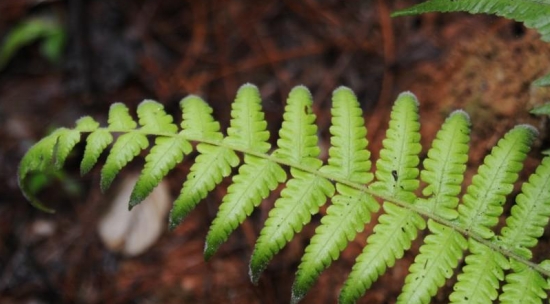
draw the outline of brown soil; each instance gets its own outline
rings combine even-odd
[[[107,251],[96,233],[97,222],[108,203],[108,197],[99,193],[99,167],[83,178],[78,176],[78,156],[71,158],[65,168],[66,178],[77,186],[77,192],[59,191],[61,184],[55,183],[40,194],[41,199],[58,210],[54,215],[34,210],[22,196],[17,185],[17,164],[31,145],[53,128],[72,125],[81,116],[90,115],[104,122],[111,102],[122,101],[132,109],[144,98],[159,99],[174,116],[179,116],[178,101],[188,94],[199,94],[209,101],[223,126],[228,125],[230,104],[238,87],[247,81],[256,84],[261,90],[270,130],[274,135],[279,126],[287,93],[294,85],[303,84],[311,88],[325,152],[329,144],[326,136],[330,122],[330,97],[333,89],[345,84],[355,91],[366,113],[370,147],[376,160],[384,136],[392,102],[399,92],[411,90],[421,101],[422,141],[425,153],[446,115],[460,107],[470,113],[474,125],[467,182],[485,155],[503,134],[517,123],[532,123],[542,133],[526,165],[522,179],[539,163],[541,148],[548,148],[548,133],[546,120],[528,115],[528,110],[550,98],[550,89],[532,87],[530,82],[550,71],[550,45],[540,41],[537,34],[517,23],[486,15],[436,14],[390,19],[389,12],[414,4],[412,0],[390,1],[303,1],[139,1],[45,1],[37,6],[27,1],[0,2],[0,37],[4,37],[14,25],[30,16],[45,14],[60,18],[67,26],[70,39],[60,64],[51,64],[40,55],[38,43],[22,48],[0,75],[0,303],[287,303],[290,298],[290,289],[300,257],[321,217],[316,216],[271,263],[256,287],[248,279],[248,262],[256,238],[277,195],[272,195],[230,238],[208,263],[202,259],[204,239],[228,182],[208,196],[182,225],[174,231],[165,233],[153,248],[140,256],[129,258]],[[303,303],[334,303],[356,257],[364,246],[367,232],[363,232],[323,274]],[[394,303],[419,244],[418,243],[366,293],[360,303]],[[167,176],[174,196],[178,193],[190,163],[185,161]],[[452,281],[435,298],[433,303],[445,303]],[[536,252],[549,252],[549,241],[545,237]],[[136,161],[125,171],[138,170],[143,161]]]

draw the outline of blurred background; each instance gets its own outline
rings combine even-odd
[[[517,123],[533,123],[542,133],[525,167],[523,178],[538,164],[541,149],[548,148],[547,121],[529,115],[527,110],[549,99],[549,89],[532,87],[530,83],[550,70],[550,47],[533,31],[525,29],[521,24],[492,16],[457,14],[432,14],[391,19],[390,12],[421,2],[410,0],[337,1],[333,0],[278,1],[90,0],[0,0],[0,303],[288,303],[293,278],[303,250],[319,221],[320,214],[277,255],[255,287],[248,279],[248,262],[257,236],[277,195],[271,195],[231,237],[208,263],[201,256],[205,237],[229,180],[210,194],[175,231],[167,231],[166,209],[178,193],[193,160],[183,161],[165,179],[162,192],[154,198],[161,206],[131,216],[119,215],[112,219],[116,203],[124,193],[125,186],[143,166],[143,157],[132,162],[117,178],[118,185],[108,194],[99,193],[99,166],[82,178],[77,171],[84,146],[79,145],[59,175],[36,177],[36,190],[41,200],[57,210],[51,215],[32,208],[17,189],[17,164],[31,145],[57,127],[74,125],[75,119],[88,114],[105,124],[110,104],[123,101],[133,112],[142,99],[157,99],[180,122],[179,101],[188,94],[198,94],[209,102],[223,127],[228,125],[230,105],[239,86],[248,82],[258,85],[274,143],[281,123],[286,97],[292,86],[303,84],[311,90],[320,130],[320,143],[325,159],[329,144],[331,92],[342,84],[353,89],[365,112],[373,160],[377,158],[393,101],[401,91],[413,91],[421,102],[423,156],[446,115],[459,107],[470,113],[474,127],[469,164],[474,169],[503,133]],[[368,226],[320,278],[303,303],[335,303],[341,287],[373,226]],[[362,299],[362,303],[394,303],[419,244],[415,243],[412,250],[372,287]],[[448,286],[440,290],[433,303],[447,303]],[[147,238],[131,233],[141,227],[143,231],[158,231]],[[548,240],[543,240],[540,251],[548,249]],[[468,169],[467,182],[475,171]]]

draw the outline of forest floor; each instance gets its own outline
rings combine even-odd
[[[152,248],[132,258],[109,250],[98,237],[97,226],[111,199],[99,192],[99,167],[81,179],[78,173],[78,156],[66,163],[65,178],[76,185],[77,192],[67,193],[55,182],[40,194],[40,198],[58,211],[51,215],[32,208],[22,195],[17,184],[17,165],[29,147],[55,127],[70,126],[80,117],[87,114],[104,121],[111,103],[122,102],[133,110],[142,99],[154,99],[164,104],[170,114],[179,115],[178,101],[188,94],[198,94],[210,103],[223,127],[228,125],[230,105],[239,86],[250,81],[259,87],[273,139],[280,124],[286,97],[292,86],[304,84],[312,91],[321,137],[321,148],[327,157],[331,91],[344,84],[355,92],[365,112],[372,160],[378,158],[393,101],[400,92],[411,91],[420,99],[423,156],[447,114],[456,109],[466,109],[472,120],[472,139],[466,185],[485,156],[507,130],[520,123],[532,123],[541,133],[520,176],[525,179],[541,159],[540,152],[550,143],[547,120],[527,114],[534,106],[549,100],[550,90],[531,86],[532,81],[550,71],[550,44],[541,42],[537,33],[514,22],[486,15],[430,14],[414,17],[390,18],[391,11],[413,5],[415,1],[336,1],[190,1],[170,0],[112,1],[51,1],[37,3],[29,1],[0,2],[0,39],[25,18],[40,15],[58,19],[66,25],[68,40],[59,63],[53,64],[42,57],[37,42],[21,49],[0,72],[0,303],[288,303],[295,270],[321,216],[316,216],[272,261],[256,286],[250,283],[247,266],[256,239],[276,195],[269,197],[207,263],[203,258],[204,239],[225,190],[224,186],[210,194],[175,231],[166,230]],[[368,225],[319,279],[303,303],[335,303],[341,287],[373,226]],[[420,244],[415,242],[411,251],[373,285],[359,303],[394,303]],[[172,198],[178,194],[190,163],[185,161],[166,178]],[[437,295],[432,303],[445,303],[454,277]],[[538,252],[550,252],[550,241],[546,236],[537,248]],[[129,166],[138,171],[142,160]],[[132,170],[124,169],[121,177]]]

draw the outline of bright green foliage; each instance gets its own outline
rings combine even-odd
[[[489,248],[470,238],[468,246],[471,253],[465,260],[467,265],[463,269],[463,273],[458,275],[458,282],[453,286],[454,291],[449,297],[452,303],[490,303],[497,298],[498,294],[496,289],[499,287],[499,280],[504,280],[504,273],[503,269],[509,269],[509,262],[500,252],[494,251]]]
[[[33,172],[42,172],[47,173],[53,171],[58,171],[62,166],[68,154],[78,141],[75,135],[80,135],[78,131],[64,128],[60,128],[38,142],[26,153],[21,162],[18,172],[19,185],[26,198],[30,201],[32,205],[41,210],[48,212],[54,212],[45,206],[33,195],[25,181],[29,174]],[[60,148],[60,144],[65,144],[66,146]]]
[[[376,179],[371,188],[390,197],[412,204],[415,198],[414,192],[418,186],[418,170],[420,147],[420,129],[417,99],[410,93],[403,93],[397,99],[392,110],[390,123],[383,144],[384,148],[380,152],[380,158],[377,163]],[[357,300],[388,267],[392,267],[397,259],[403,257],[404,251],[410,248],[412,242],[417,236],[417,231],[425,228],[425,220],[416,213],[389,202],[384,202],[383,206],[385,213],[379,217],[379,223],[374,229],[374,233],[367,238],[367,245],[359,256],[341,292],[340,302],[347,303]]]
[[[220,124],[212,118],[212,114],[213,110],[201,98],[194,95],[190,95],[182,100],[180,103],[183,115],[183,119],[181,125],[182,129],[181,134],[187,137],[194,138],[207,138],[213,141],[222,141],[223,135],[220,131]]]
[[[151,100],[145,100],[138,105],[137,113],[139,118],[139,124],[142,126],[141,131],[150,134],[161,133],[176,134],[178,129],[176,125],[172,123],[173,121],[173,117],[165,113],[164,108],[161,104],[155,101]]]
[[[258,206],[264,198],[282,182],[286,181],[286,174],[280,165],[269,160],[246,155],[245,162],[239,169],[239,173],[233,177],[233,182],[224,198],[216,217],[213,222],[206,238],[205,253],[205,258],[209,259],[217,249],[242,222],[252,213],[254,207]],[[258,89],[251,85],[244,85],[239,90],[231,111],[232,120],[228,131],[228,135],[224,140],[224,142],[260,153],[265,153],[270,149],[269,134],[266,130],[267,124],[264,119],[264,115],[261,109],[261,100]]]
[[[241,148],[261,153],[266,153],[270,148],[270,144],[268,143],[269,133],[266,129],[267,123],[264,118],[264,114],[261,108],[261,98],[257,87],[249,84],[245,84],[238,90],[236,98],[232,106],[230,126],[227,131],[228,135],[224,140],[224,142]]]
[[[458,196],[461,191],[461,187],[464,177],[464,173],[466,169],[466,163],[468,159],[469,144],[470,123],[468,115],[462,111],[454,111],[446,120],[437,134],[428,153],[428,157],[423,161],[424,169],[421,173],[421,179],[428,185],[423,189],[422,194],[429,199],[423,199],[418,204],[429,212],[448,220],[456,219],[458,215],[456,208],[459,202]]]
[[[42,55],[52,62],[57,62],[61,56],[65,44],[66,36],[62,22],[56,18],[40,17],[31,17],[26,19],[12,29],[5,37],[0,48],[0,71],[4,67],[15,54],[23,47],[41,39],[40,50]]]
[[[458,216],[456,210],[459,200],[457,196],[460,192],[466,167],[470,128],[470,123],[468,115],[461,111],[455,111],[449,116],[436,136],[428,153],[428,157],[424,161],[424,169],[421,173],[421,179],[427,184],[422,193],[428,199],[420,198],[416,204],[429,212],[446,219],[453,220]],[[428,228],[432,234],[427,236],[416,257],[414,263],[409,267],[410,273],[406,278],[403,290],[398,299],[398,303],[430,303],[430,299],[453,273],[467,246],[467,240],[458,232],[429,219]]]
[[[419,161],[418,155],[421,151],[420,138],[420,126],[418,112],[418,102],[415,96],[410,93],[402,93],[396,101],[392,109],[391,118],[388,129],[386,133],[386,139],[383,140],[384,149],[380,150],[380,157],[376,164],[377,171],[375,173],[377,181],[370,187],[373,189],[394,198],[411,203],[415,200],[414,191],[418,188],[419,182],[417,178],[419,173],[418,165]]]
[[[550,216],[550,157],[545,157],[535,173],[530,176],[529,181],[522,186],[522,192],[516,198],[516,203],[511,210],[511,215],[506,220],[506,225],[501,232],[501,242],[509,249],[522,256],[527,259],[532,258],[532,253],[530,249],[536,245],[538,239],[544,234],[544,227],[548,224],[548,220]]]
[[[457,267],[459,262],[463,255],[463,251],[467,248],[467,241],[462,235],[451,228],[440,224],[430,219],[427,226],[431,233],[424,240],[424,244],[419,248],[420,253],[416,257],[414,262],[409,269],[410,273],[406,278],[402,293],[399,296],[397,303],[430,303],[432,297],[436,294],[438,289],[444,285],[446,279],[449,279],[453,274],[453,270]]]
[[[110,108],[108,120],[108,130],[112,132],[122,132],[134,130],[137,126],[137,124],[134,120],[129,113],[129,109],[125,105],[121,103],[113,103]]]
[[[281,197],[277,200],[266,221],[265,226],[261,231],[251,258],[249,274],[253,282],[257,282],[260,275],[274,255],[278,252],[291,240],[295,233],[300,232],[304,225],[311,221],[311,215],[317,213],[320,206],[326,202],[327,197],[333,197],[335,189],[331,182],[324,178],[300,170],[295,168],[291,168],[291,174],[293,178],[288,181],[286,187],[281,193]],[[284,120],[279,134],[280,138],[278,142],[279,147],[273,154],[284,160],[318,169],[322,163],[318,158],[320,151],[317,145],[317,127],[314,123],[316,118],[311,109],[312,101],[310,92],[304,87],[298,86],[290,92],[285,109]]]
[[[232,168],[238,165],[240,161],[238,157],[234,151],[226,148],[203,143],[197,144],[197,150],[200,154],[196,157],[195,162],[191,167],[190,171],[178,197],[175,201],[170,214],[169,223],[169,228],[174,229],[189,214],[202,199],[221,182],[222,178],[227,176],[232,173]],[[220,126],[218,122],[213,119],[212,115],[213,110],[199,97],[192,95],[183,99],[180,104],[183,114],[183,119],[181,126],[183,129],[180,134],[195,140],[204,138],[214,142],[219,142],[223,139],[223,135],[220,131]]]
[[[284,119],[282,126],[279,132],[279,138],[277,142],[278,148],[274,153],[274,156],[287,161],[310,167],[319,168],[322,163],[317,157],[320,152],[317,142],[317,127],[314,123],[316,118],[312,111],[312,98],[308,89],[302,86],[296,86],[289,94],[283,117]]]
[[[536,171],[529,177],[529,181],[522,186],[522,192],[516,198],[516,204],[512,207],[511,214],[506,220],[506,225],[501,231],[500,243],[508,250],[530,260],[533,254],[530,249],[536,245],[538,239],[544,234],[544,228],[548,223],[550,215],[550,158],[546,156]],[[524,264],[511,259],[511,272],[506,275],[506,283],[502,288],[504,292],[499,297],[500,303],[542,303],[542,299],[548,298],[545,290],[549,289],[549,285],[539,272]]]
[[[550,1],[546,0],[524,0],[520,1],[500,0],[429,0],[424,2],[402,10],[397,11],[392,14],[393,17],[399,16],[414,15],[432,12],[468,12],[472,14],[484,13],[485,14],[493,14],[524,23],[525,26],[536,30],[540,34],[543,41],[550,42],[550,19],[547,17],[550,16]],[[534,82],[535,85],[541,86],[550,85],[550,73]]]
[[[518,173],[537,132],[530,126],[520,125],[508,132],[492,150],[490,155],[486,156],[483,164],[473,179],[463,199],[464,203],[459,206],[459,223],[468,233],[473,232],[483,238],[488,239],[494,237],[494,232],[490,229],[498,223],[498,218],[502,212],[506,197],[513,189],[513,184],[518,177]],[[490,300],[495,300],[498,295],[497,290],[499,286],[498,282],[504,279],[503,270],[509,268],[508,262],[501,253],[495,252],[470,238],[468,247],[471,253],[466,259],[466,265],[463,269],[463,273],[459,275],[454,291],[449,298],[454,302],[481,301],[478,303],[485,303]],[[491,259],[490,263],[486,259]],[[483,276],[480,280],[481,273]]]
[[[192,150],[191,144],[184,138],[178,136],[174,137],[157,137],[155,141],[155,145],[145,159],[146,163],[139,177],[131,194],[129,204],[131,209],[142,201],[147,197],[166,175],[177,164],[181,162],[185,154],[189,154]]]
[[[83,158],[81,164],[81,170],[80,168],[81,176],[89,172],[97,162],[98,159],[101,154],[113,140],[113,137],[109,131],[105,129],[97,129],[90,134],[87,138],[87,142]]]
[[[547,299],[547,291],[550,287],[547,281],[542,277],[540,273],[526,265],[513,260],[510,262],[510,268],[512,272],[506,275],[506,283],[502,288],[503,292],[499,297],[499,301],[504,304],[529,303],[543,303],[541,299]]]
[[[523,162],[536,134],[536,130],[532,127],[524,125],[519,125],[507,133],[497,144],[492,150],[490,155],[486,156],[484,160],[484,164],[479,168],[478,172],[473,178],[472,184],[467,188],[467,192],[463,198],[463,203],[459,206],[458,211],[460,214],[459,221],[460,225],[468,232],[472,232],[486,239],[493,237],[495,233],[490,229],[498,223],[498,218],[502,212],[506,197],[513,189],[513,183],[518,179],[518,173],[523,167]]]
[[[550,116],[550,102],[549,102],[544,103],[544,104],[534,108],[530,111],[531,114],[540,115],[546,115]]]
[[[521,125],[509,131],[485,159],[460,202],[464,171],[468,157],[469,119],[463,111],[453,112],[444,123],[421,166],[418,103],[411,93],[400,94],[394,105],[382,149],[373,174],[362,111],[353,93],[348,88],[338,88],[333,95],[331,135],[328,163],[322,166],[311,96],[306,87],[298,86],[290,92],[277,142],[278,148],[272,153],[258,89],[248,83],[240,89],[232,106],[230,127],[224,137],[210,107],[196,95],[181,100],[183,119],[179,127],[158,102],[146,100],[137,109],[139,124],[132,118],[127,107],[119,103],[112,104],[107,125],[103,127],[90,117],[80,118],[73,129],[60,128],[31,147],[22,160],[18,171],[20,188],[34,206],[50,212],[35,196],[37,190],[29,183],[37,173],[57,174],[70,154],[82,153],[81,173],[89,172],[104,151],[110,147],[105,164],[101,170],[101,189],[107,189],[120,170],[153,142],[130,200],[130,206],[137,204],[152,191],[171,170],[196,148],[196,156],[170,215],[170,227],[174,228],[226,177],[232,175],[232,180],[207,237],[204,257],[209,258],[254,209],[282,183],[284,187],[270,212],[255,246],[250,263],[250,278],[256,283],[271,260],[311,219],[330,198],[331,203],[304,252],[292,289],[292,302],[302,299],[321,274],[340,254],[382,205],[383,211],[341,292],[340,302],[354,302],[410,248],[419,231],[427,226],[430,232],[424,239],[397,303],[427,303],[452,274],[465,253],[469,253],[450,298],[453,302],[490,303],[498,298],[504,303],[539,303],[546,298],[550,274],[550,258],[538,264],[531,261],[532,251],[550,218],[550,158],[546,158],[523,186],[499,236],[493,229],[499,220],[506,198],[511,192],[536,132],[532,127]],[[83,151],[71,152],[82,139],[81,134],[88,134]],[[288,181],[284,166],[289,166],[291,177]],[[425,187],[419,192],[419,175]]]
[[[379,206],[372,196],[342,184],[336,183],[338,193],[332,199],[332,205],[327,209],[327,213],[321,220],[321,225],[317,227],[315,235],[306,249],[298,269],[293,287],[293,300],[303,297],[312,286],[322,271],[338,258],[340,253],[355,236],[364,229],[365,224],[371,220],[370,213],[378,211]],[[366,139],[367,132],[358,101],[352,91],[347,88],[342,87],[334,91],[333,98],[331,136],[331,145],[328,164],[319,171],[335,176],[341,177],[359,184],[369,183],[374,177],[371,172],[370,153],[366,149],[368,143]]]

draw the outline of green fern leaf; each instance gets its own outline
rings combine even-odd
[[[454,111],[447,119],[441,128],[432,144],[432,148],[428,152],[428,156],[423,163],[425,169],[421,173],[421,179],[428,185],[423,189],[422,194],[429,199],[423,199],[418,205],[426,209],[427,212],[434,214],[448,220],[456,219],[458,215],[456,208],[459,202],[458,196],[460,193],[466,167],[466,163],[468,159],[469,144],[470,123],[468,115],[462,111]]]
[[[463,251],[467,249],[468,244],[466,239],[462,235],[451,228],[440,224],[430,219],[428,222],[428,228],[431,233],[424,240],[424,244],[419,248],[420,252],[416,257],[414,262],[409,269],[410,273],[405,279],[405,284],[401,293],[398,298],[397,303],[430,303],[431,298],[437,293],[438,288],[444,285],[445,279],[449,279],[453,275],[453,271],[458,265],[458,263],[463,256]]]
[[[269,133],[266,129],[267,123],[264,118],[264,114],[261,105],[261,98],[257,87],[251,84],[244,84],[238,91],[234,102],[232,106],[230,126],[227,131],[228,135],[224,140],[224,142],[240,148],[262,153],[269,151],[271,145],[268,143]]]
[[[116,132],[122,132],[134,130],[137,126],[137,124],[131,116],[130,116],[128,108],[122,103],[113,103],[110,108],[109,113],[108,122],[109,128],[108,126],[109,131]]]
[[[330,140],[331,146],[329,150],[329,155],[328,164],[320,169],[320,171],[334,177],[342,178],[358,184],[366,184],[372,181],[374,175],[370,172],[371,166],[370,157],[370,153],[367,149],[368,142],[366,138],[367,132],[362,111],[355,95],[349,88],[341,87],[333,92],[333,106],[331,110],[332,118],[332,125],[329,130],[332,136]]]
[[[458,210],[460,214],[459,221],[460,225],[468,232],[472,232],[486,239],[493,237],[494,233],[490,228],[497,224],[499,215],[504,211],[502,205],[506,202],[506,197],[513,189],[513,183],[518,179],[518,172],[522,169],[524,160],[537,132],[533,127],[525,125],[520,125],[509,131],[498,143],[492,150],[490,155],[486,156],[484,160],[484,164],[480,167],[477,174],[473,177],[472,182],[463,198],[463,204],[459,205]]]
[[[506,226],[502,228],[499,243],[508,250],[527,259],[531,259],[533,254],[530,249],[537,244],[537,239],[542,236],[550,216],[550,158],[546,157],[541,164],[522,187],[522,192],[516,197],[516,204],[512,207],[511,214],[506,220]],[[511,260],[511,271],[506,277],[506,284],[502,287],[503,292],[499,297],[500,303],[542,303],[542,299],[546,299],[547,295],[544,290],[550,287],[541,274],[527,265]]]
[[[166,114],[163,105],[155,101],[151,100],[143,100],[139,105],[137,109],[137,113],[139,118],[139,124],[142,126],[140,130],[149,134],[155,134],[160,133],[167,134],[175,134],[178,129],[176,125],[172,123],[173,119],[171,115]]]
[[[415,96],[411,93],[402,93],[396,101],[392,109],[389,127],[386,133],[386,139],[383,140],[384,149],[380,150],[380,157],[376,164],[376,182],[370,187],[375,191],[382,193],[399,200],[412,203],[416,197],[414,191],[419,187],[418,174],[419,154],[421,150],[420,139],[420,128],[418,112],[418,102]]]
[[[320,206],[326,202],[327,197],[333,197],[335,189],[331,182],[321,177],[294,168],[290,169],[293,178],[288,181],[286,187],[281,193],[281,197],[276,201],[273,209],[271,210],[255,246],[251,259],[249,273],[252,281],[257,282],[261,273],[275,254],[281,250],[292,238],[295,233],[300,231],[304,225],[310,222],[312,214],[317,213]],[[310,92],[304,86],[297,86],[290,92],[285,109],[284,120],[279,134],[280,138],[278,142],[279,148],[273,153],[276,157],[287,161],[308,166],[313,169],[318,169],[323,162],[317,158],[320,152],[317,142],[317,127],[314,123],[315,117],[311,110],[312,100]]]
[[[237,166],[240,162],[239,158],[233,150],[207,144],[199,144],[196,149],[200,154],[196,157],[195,162],[192,166],[186,180],[178,197],[174,202],[174,205],[170,213],[169,226],[172,230],[183,221],[183,220],[207,194],[219,184],[223,178],[231,174],[232,168]]]
[[[303,86],[297,86],[290,91],[283,117],[284,121],[279,132],[279,138],[277,142],[278,148],[274,153],[275,157],[297,164],[301,164],[307,167],[318,168],[322,165],[322,161],[317,158],[320,152],[317,142],[317,127],[314,123],[316,118],[312,111],[312,99],[311,94],[307,88]]]
[[[98,158],[108,145],[110,145],[113,141],[113,137],[111,133],[106,129],[97,129],[90,134],[87,138],[86,146],[80,169],[81,175],[88,173],[97,162]]]
[[[60,170],[66,158],[81,136],[78,131],[65,128],[59,128],[51,134],[42,139],[29,149],[21,161],[18,170],[18,180],[19,186],[25,196],[34,207],[46,212],[53,213],[53,210],[43,205],[30,191],[26,179],[31,172],[48,172]]]
[[[385,213],[379,218],[379,222],[374,229],[374,233],[367,240],[367,244],[362,253],[358,256],[350,274],[345,283],[341,291],[339,299],[340,303],[353,303],[386,271],[387,267],[392,267],[397,259],[402,258],[405,250],[410,248],[412,240],[416,239],[418,230],[425,229],[425,221],[416,213],[408,212],[402,208],[386,201],[383,206]]]
[[[332,198],[332,205],[327,209],[327,213],[321,220],[321,224],[316,230],[315,234],[310,243],[306,248],[297,272],[293,288],[293,295],[297,298],[301,298],[312,286],[321,272],[331,264],[332,260],[336,260],[340,253],[355,236],[357,232],[363,231],[365,223],[370,221],[370,213],[378,211],[379,206],[372,196],[342,184],[337,183],[338,194]],[[321,168],[320,171],[335,177],[340,177],[361,184],[369,183],[374,177],[371,172],[370,154],[367,149],[366,130],[359,103],[352,91],[347,88],[341,87],[333,92],[332,124],[330,128],[332,146],[329,151],[328,165]]]
[[[458,194],[460,193],[467,160],[470,124],[468,115],[462,111],[455,111],[448,117],[433,141],[432,147],[428,152],[428,157],[424,162],[424,169],[421,173],[421,178],[427,185],[422,192],[427,199],[419,198],[416,204],[428,212],[449,220],[455,219],[458,215],[455,209],[459,203]],[[406,278],[403,290],[398,299],[398,303],[429,303],[430,299],[452,274],[467,247],[467,242],[465,238],[453,229],[444,226],[430,219],[427,224],[431,234],[425,238],[425,244],[420,247],[420,252],[409,269],[410,273]]]
[[[280,165],[269,160],[257,158],[253,156],[245,155],[244,164],[239,169],[239,174],[234,176],[232,185],[228,189],[228,194],[224,197],[216,217],[213,222],[206,238],[205,252],[205,258],[209,259],[237,226],[243,222],[246,217],[252,213],[253,208],[258,206],[265,197],[280,183],[286,181],[286,174]],[[266,129],[267,125],[261,107],[261,100],[259,90],[254,85],[246,84],[239,89],[235,101],[232,105],[232,114],[231,126],[228,130],[228,135],[223,142],[261,153],[265,153],[270,149],[269,138],[269,133]]]
[[[448,0],[430,0],[405,9],[397,11],[392,14],[393,17],[400,16],[421,14],[431,12],[454,12],[459,11],[468,12],[474,14],[480,13],[493,14],[515,20],[519,22],[524,22],[525,26],[536,29],[542,35],[542,40],[550,42],[550,19],[547,18],[550,14],[550,2],[546,1],[538,0],[510,1],[504,0],[462,0],[458,1]]]
[[[510,264],[512,272],[506,275],[506,283],[502,288],[502,292],[499,297],[499,301],[504,304],[531,303],[543,303],[542,299],[547,299],[547,294],[546,290],[550,287],[547,281],[542,277],[540,273],[522,263],[512,260]]]
[[[400,201],[413,203],[415,197],[414,193],[419,183],[417,179],[418,175],[419,154],[421,149],[418,116],[418,103],[414,95],[410,93],[403,93],[397,99],[392,109],[391,118],[379,159],[376,164],[377,169],[376,174],[377,181],[370,188]],[[384,202],[383,207],[386,213],[380,216],[379,222],[374,228],[374,233],[367,240],[367,245],[357,259],[351,273],[345,283],[340,295],[340,303],[350,303],[358,299],[387,268],[395,265],[395,260],[401,258],[406,250],[410,248],[412,240],[416,239],[418,230],[424,229],[426,225],[424,219],[414,212],[405,209],[389,202]]]
[[[490,303],[497,298],[498,293],[499,281],[504,279],[504,273],[503,269],[509,269],[509,261],[499,252],[493,251],[488,247],[470,238],[468,244],[469,250],[471,253],[465,260],[467,265],[463,269],[463,273],[458,275],[458,282],[453,286],[454,291],[449,298],[452,303]]]
[[[155,141],[155,145],[147,156],[145,165],[140,175],[130,196],[130,200],[129,205],[130,209],[143,201],[153,190],[173,167],[182,161],[184,156],[192,151],[192,145],[186,140],[178,135],[174,137],[157,137]]]
[[[505,198],[513,189],[513,184],[518,177],[518,173],[534,139],[536,132],[532,126],[520,125],[509,131],[498,143],[484,160],[484,164],[480,167],[478,172],[473,178],[463,199],[464,203],[459,206],[458,210],[460,214],[458,221],[467,232],[472,232],[486,239],[492,238],[495,234],[490,228],[496,225],[502,212]],[[463,273],[458,276],[458,281],[455,285],[454,292],[449,296],[452,302],[480,301],[476,303],[486,303],[497,298],[499,285],[498,281],[504,279],[503,270],[509,268],[508,262],[500,252],[496,252],[470,238],[469,243],[469,249],[471,253],[466,259],[466,265],[463,269]],[[492,262],[486,262],[489,257]]]
[[[223,140],[223,135],[220,131],[220,126],[219,122],[215,121],[212,116],[213,109],[199,97],[194,95],[190,95],[182,100],[180,103],[183,115],[183,119],[181,124],[182,130],[181,134],[189,138],[193,138],[199,140],[207,140],[215,142]]]
[[[137,131],[132,131],[122,135],[117,139],[112,148],[101,171],[100,190],[105,193],[118,173],[124,167],[139,154],[142,150],[147,148],[149,144],[147,137],[143,134]]]
[[[100,127],[100,124],[91,117],[89,116],[84,116],[77,120],[76,123],[75,129],[81,132],[92,132],[96,130]]]
[[[195,207],[221,180],[232,172],[232,167],[236,167],[240,162],[239,158],[233,150],[227,148],[204,143],[199,143],[196,148],[199,154],[195,159],[195,163],[191,166],[190,171],[178,197],[175,201],[172,209],[170,213],[169,224],[170,229],[174,229]],[[212,115],[213,110],[201,98],[192,95],[183,99],[180,103],[183,114],[182,129],[181,134],[202,141],[219,142],[223,139],[223,135],[220,131],[220,126],[218,122],[213,119]]]
[[[288,181],[285,189],[281,192],[281,196],[275,203],[274,208],[270,211],[264,227],[260,233],[250,263],[250,277],[253,282],[257,282],[261,273],[275,254],[279,252],[293,237],[294,235],[302,230],[303,226],[311,221],[311,215],[317,213],[320,206],[326,202],[327,197],[333,196],[335,189],[331,182],[323,178],[299,170],[291,169],[291,175],[294,177]]]
[[[522,186],[522,192],[517,196],[516,203],[511,210],[511,214],[506,221],[506,225],[501,232],[502,237],[501,242],[509,249],[522,256],[527,259],[532,258],[532,253],[530,249],[537,244],[537,239],[541,237],[544,232],[544,228],[548,223],[550,215],[550,157],[545,157],[541,163],[537,168],[535,173],[530,176],[529,181]]]
[[[253,156],[245,155],[245,164],[239,168],[239,174],[234,176],[232,185],[228,189],[228,193],[224,198],[216,217],[212,224],[206,239],[206,243],[204,252],[206,260],[210,259],[220,245],[228,238],[230,233],[252,213],[254,207],[258,206],[265,197],[281,183],[286,180],[286,172],[277,164],[268,160],[258,158]]]

